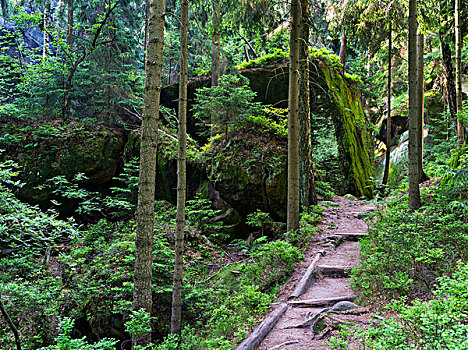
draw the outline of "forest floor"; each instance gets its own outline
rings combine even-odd
[[[366,308],[361,307],[340,312],[328,309],[334,307],[354,308],[358,306],[341,301],[353,301],[357,295],[352,289],[348,272],[359,263],[360,253],[359,237],[367,233],[367,224],[363,219],[375,208],[373,204],[359,200],[335,196],[330,202],[323,202],[324,208],[323,217],[321,225],[322,232],[313,238],[304,260],[297,268],[295,273],[280,290],[279,297],[279,302],[275,304],[271,315],[279,312],[282,316],[275,319],[276,323],[256,348],[260,350],[320,350],[331,349],[330,345],[322,344],[329,338],[338,324],[347,324],[352,325],[364,322],[370,317]],[[292,297],[293,291],[313,267],[312,280],[307,285],[300,296]],[[245,342],[236,349],[247,349]]]

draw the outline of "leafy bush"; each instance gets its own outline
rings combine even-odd
[[[371,221],[375,221],[369,230],[369,235],[362,240],[361,259],[361,265],[353,271],[353,280],[355,285],[361,289],[365,297],[373,299],[378,298],[388,299],[402,295],[414,297],[420,292],[429,292],[434,285],[438,277],[448,274],[453,270],[457,260],[468,258],[468,212],[465,208],[455,205],[439,191],[429,188],[424,196],[425,204],[419,211],[411,213],[408,208],[407,197],[395,199],[387,203],[386,209],[377,211],[371,217]]]
[[[76,339],[71,339],[71,333],[73,329],[74,325],[74,321],[69,318],[65,318],[61,320],[58,326],[59,334],[56,340],[57,344],[42,348],[39,350],[114,350],[117,342],[116,340],[110,339],[105,338],[94,344],[90,344],[87,342],[85,337]]]
[[[32,206],[19,201],[12,192],[12,187],[22,186],[14,178],[19,174],[15,171],[16,165],[12,162],[4,162],[0,164],[0,257],[4,254],[20,251],[34,247],[37,254],[40,248],[54,247],[57,244],[69,238],[76,236],[78,231],[77,227],[72,220],[64,221],[57,219],[58,214],[54,211],[50,211],[46,214],[36,206]]]
[[[452,156],[449,162],[447,171],[441,181],[440,185],[445,192],[452,198],[456,198],[465,199],[464,204],[467,205],[466,200],[468,197],[468,146],[464,145],[464,146],[452,152]]]
[[[256,94],[247,85],[247,78],[240,75],[225,75],[220,78],[219,85],[208,88],[200,88],[196,94],[196,103],[193,105],[194,117],[205,124],[215,128],[215,133],[227,133],[228,127],[252,115],[262,114],[262,108],[259,102],[252,102]]]
[[[302,255],[298,248],[293,246],[288,242],[279,240],[257,245],[256,245],[251,253],[253,261],[244,265],[241,269],[246,275],[251,284],[259,286],[261,290],[267,290],[272,287],[281,282],[294,271],[295,264],[300,261]]]
[[[222,222],[218,221],[212,221],[213,218],[221,212],[211,208],[211,201],[208,199],[203,197],[201,193],[197,193],[194,199],[187,201],[186,210],[187,224],[195,229],[203,235],[206,235],[215,238],[223,240],[225,238],[220,231],[222,227]]]
[[[452,277],[443,277],[438,279],[439,285],[434,292],[435,299],[427,301],[416,300],[410,305],[406,305],[404,300],[394,302],[390,308],[396,315],[370,326],[342,331],[339,337],[332,339],[330,343],[334,349],[349,349],[349,340],[354,339],[360,343],[354,349],[402,350],[417,349],[464,350],[468,349],[468,264],[459,264],[457,270]]]

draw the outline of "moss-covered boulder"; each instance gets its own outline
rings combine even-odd
[[[60,207],[67,215],[71,214],[79,199],[63,199],[53,193],[55,186],[43,186],[48,180],[57,176],[63,176],[70,181],[78,174],[83,173],[86,179],[79,182],[80,186],[84,186],[92,190],[108,194],[109,188],[118,184],[112,179],[122,172],[123,165],[139,157],[140,130],[127,131],[119,129],[110,129],[97,126],[85,126],[78,124],[64,124],[60,122],[50,122],[29,125],[15,122],[4,125],[0,130],[0,148],[5,150],[1,156],[5,159],[10,159],[19,164],[20,181],[24,184],[18,193],[19,197],[30,203],[49,205],[51,199],[56,199],[67,204]],[[169,131],[160,130],[159,135],[157,171],[156,199],[176,203],[177,174],[177,138]],[[189,142],[187,153],[187,181],[188,197],[192,198],[206,178],[205,172],[196,159],[199,152],[197,147],[193,142]]]
[[[37,124],[20,124],[8,123],[3,126],[0,133],[0,148],[6,150],[3,156],[18,162],[20,174],[20,181],[24,183],[19,192],[19,196],[31,202],[40,203],[50,198],[52,188],[46,188],[40,189],[36,187],[42,185],[49,179],[59,175],[72,179],[75,174],[84,173],[88,179],[84,181],[88,184],[101,185],[112,179],[116,172],[121,152],[122,152],[124,135],[122,131],[98,127],[86,127],[76,124],[65,125],[59,122],[52,122]]]
[[[325,180],[329,181],[338,194],[352,193],[359,196],[371,197],[373,192],[373,179],[375,171],[373,155],[373,144],[370,125],[362,109],[359,91],[356,78],[342,72],[338,57],[324,50],[313,50],[311,52],[310,77],[310,100],[313,147],[313,154],[317,167],[324,175]],[[239,67],[240,73],[249,80],[249,87],[257,93],[256,101],[281,107],[287,107],[288,95],[288,74],[287,53],[276,52],[268,57],[246,63]],[[177,97],[176,92],[178,88],[177,83],[162,88],[161,103],[169,107],[176,108]],[[201,78],[192,81],[189,85],[189,96],[194,99],[197,88],[209,86],[210,81],[206,78]],[[191,125],[196,125],[192,119]]]
[[[348,83],[341,71],[330,68],[325,62],[320,62],[319,64],[325,76],[329,90],[340,113],[332,116],[335,128],[335,132],[339,148],[343,156],[343,165],[349,169],[347,179],[349,188],[355,193],[361,196],[372,197],[374,188],[373,179],[375,175],[375,170],[373,152],[373,141],[371,135],[371,127],[365,116],[360,99],[360,94],[356,86]]]
[[[167,130],[159,129],[158,134],[158,142],[156,184],[156,191],[155,196],[157,200],[165,200],[174,204],[176,203],[177,177],[177,139],[171,131]],[[199,150],[197,146],[194,142],[189,140],[187,147],[187,196],[190,200],[198,192],[199,188],[204,182],[206,178],[205,173],[198,161]],[[124,147],[122,155],[124,163],[128,163],[132,158],[139,158],[140,146],[140,128],[130,132]]]
[[[224,200],[231,206],[245,219],[247,215],[254,212],[258,209],[270,213],[274,220],[286,220],[287,170],[287,137],[247,127],[232,132],[225,136],[215,140],[205,154],[207,172],[209,179]]]

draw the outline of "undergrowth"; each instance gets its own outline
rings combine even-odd
[[[1,196],[0,211],[2,223],[0,234],[0,291],[4,304],[20,333],[23,349],[111,349],[116,342],[128,341],[135,328],[123,326],[132,318],[132,305],[135,223],[131,220],[113,222],[107,219],[80,227],[74,223],[59,220],[54,212],[42,212],[39,208],[26,205],[17,200],[12,191],[16,185],[14,163],[2,163],[0,175]],[[256,212],[250,217],[256,228],[268,231],[270,236],[261,235],[260,230],[254,242],[240,241],[230,249],[220,243],[220,227],[209,220],[216,214],[207,201],[200,197],[188,202],[183,304],[184,322],[182,341],[183,349],[230,349],[250,332],[268,310],[280,286],[293,271],[296,263],[301,259],[310,239],[317,231],[316,224],[321,218],[322,209],[319,205],[304,209],[300,230],[286,234],[281,233],[279,224],[267,219],[266,213]],[[149,348],[173,349],[177,342],[173,336],[168,336],[172,284],[175,207],[168,202],[156,202],[153,256],[153,299],[158,308],[151,322],[154,330],[153,339],[160,339],[159,344],[154,344]],[[0,348],[14,348],[13,335],[4,320],[0,319]],[[75,193],[78,189],[67,184],[65,189]],[[131,197],[119,196],[119,201],[129,201]],[[111,335],[116,339],[95,341]],[[114,188],[114,196],[125,192]]]
[[[407,194],[400,194],[380,203],[381,208],[369,217],[370,228],[369,233],[361,242],[361,265],[352,271],[353,284],[361,293],[361,300],[384,312],[384,317],[377,316],[364,326],[344,327],[327,343],[334,349],[408,349],[468,350],[468,223],[467,180],[466,171],[468,167],[466,146],[452,151],[449,157],[445,151],[438,155],[437,150],[447,146],[436,143],[431,149],[426,167],[432,175],[438,175],[439,180],[433,181],[431,185],[422,187],[422,207],[413,213],[409,211]]]

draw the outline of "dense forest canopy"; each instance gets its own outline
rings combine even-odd
[[[331,349],[468,349],[468,263],[468,149],[465,142],[468,119],[468,2],[464,0],[287,0],[0,0],[0,349],[141,349],[246,349],[242,342],[284,297],[297,272],[313,254],[335,252],[342,239],[336,223],[354,214],[342,204],[373,210],[356,214],[354,220],[367,219],[368,233],[350,232],[362,236],[360,262],[350,273],[359,304],[383,315],[346,324],[334,321],[325,311],[305,323]]]

